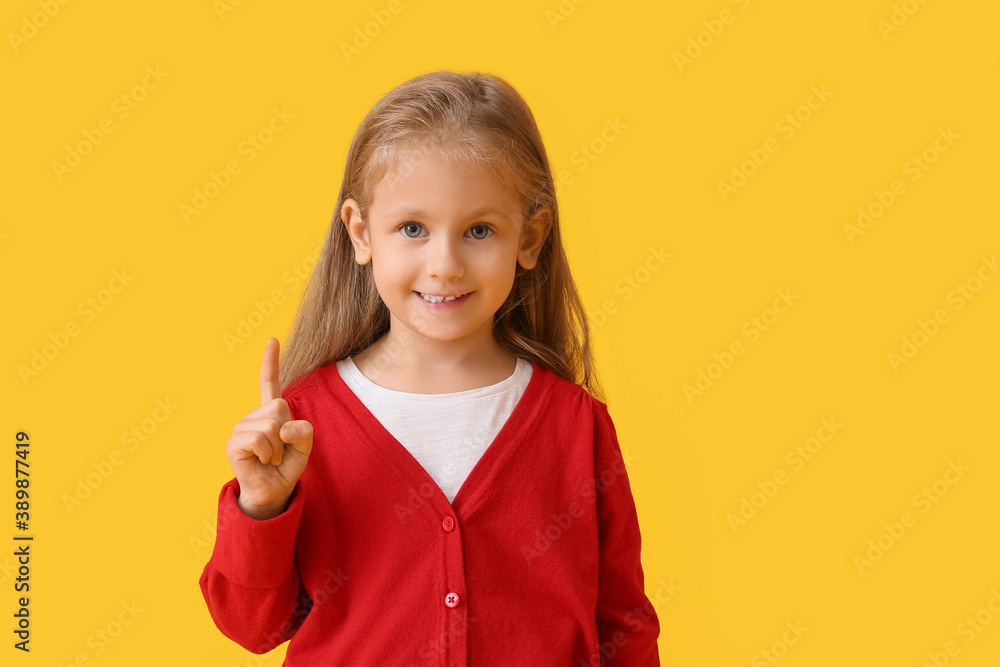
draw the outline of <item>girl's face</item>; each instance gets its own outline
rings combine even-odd
[[[526,222],[515,199],[489,172],[452,163],[434,151],[410,153],[374,187],[367,219],[362,220],[356,201],[346,200],[341,213],[354,244],[356,260],[360,265],[372,261],[375,286],[391,314],[391,328],[403,327],[423,339],[468,343],[467,350],[492,343],[492,319],[511,291],[517,263],[528,270],[534,267],[551,222],[547,208],[537,212]],[[440,297],[459,297],[449,301],[441,301]]]

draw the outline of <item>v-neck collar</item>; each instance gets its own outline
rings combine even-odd
[[[433,490],[426,500],[436,506],[437,517],[448,510],[464,517],[472,513],[487,495],[491,478],[496,477],[514,454],[519,445],[527,440],[523,436],[541,416],[541,411],[544,401],[539,400],[548,388],[554,375],[531,361],[532,372],[524,391],[506,421],[474,466],[451,502],[430,475],[405,447],[383,426],[342,378],[334,363],[329,364],[328,380],[335,396],[339,396],[350,414],[354,417],[373,453],[392,471],[406,489],[416,491],[428,483]]]

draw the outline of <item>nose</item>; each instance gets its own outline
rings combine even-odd
[[[449,280],[462,277],[464,273],[464,262],[461,256],[460,242],[440,235],[426,246],[427,254],[426,267],[427,275],[443,282]]]

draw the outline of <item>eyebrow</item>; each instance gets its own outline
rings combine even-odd
[[[431,217],[424,211],[409,207],[404,207],[388,213],[386,216],[393,219],[399,217],[420,217],[424,218]],[[508,217],[506,213],[490,206],[485,206],[469,214],[468,217],[472,218],[487,214],[495,214],[506,218]]]

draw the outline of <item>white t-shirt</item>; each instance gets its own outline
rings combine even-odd
[[[532,375],[532,363],[518,357],[514,374],[493,385],[459,392],[436,394],[421,394],[391,390],[376,384],[361,373],[350,357],[336,363],[337,370],[345,383],[392,436],[401,443],[427,472],[451,502],[482,454],[494,440],[521,397]]]

